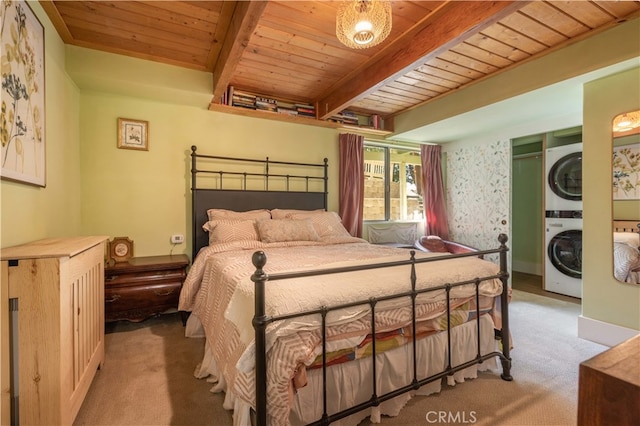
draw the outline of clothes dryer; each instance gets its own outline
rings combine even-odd
[[[545,210],[576,211],[582,211],[582,143],[576,143],[557,147],[547,148],[545,154],[545,171],[546,175],[545,204]]]
[[[582,296],[582,217],[581,212],[572,212],[574,217],[545,217],[545,245],[546,249],[545,264],[545,290],[578,298]],[[558,214],[558,212],[547,212],[547,216]],[[569,216],[569,212],[564,215]]]

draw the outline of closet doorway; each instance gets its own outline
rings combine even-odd
[[[512,232],[513,236],[511,240],[512,256],[512,269],[515,276],[515,272],[542,277],[544,260],[542,254],[544,217],[543,206],[544,189],[543,182],[544,165],[543,160],[543,134],[512,139]]]

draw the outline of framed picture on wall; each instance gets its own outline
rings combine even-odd
[[[640,143],[627,145],[615,146],[613,150],[613,200],[635,200],[640,199]]]
[[[118,118],[118,148],[138,150],[143,150],[147,151],[149,147],[149,141],[148,139],[149,135],[148,122],[146,121],[122,118]]]
[[[1,37],[2,55],[2,110],[0,118],[0,138],[1,142],[0,175],[3,179],[40,186],[46,186],[45,105],[45,61],[44,28],[25,0],[13,2],[3,2],[2,31]]]

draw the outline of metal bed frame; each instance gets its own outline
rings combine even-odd
[[[260,250],[253,254],[252,261],[256,269],[251,278],[255,285],[255,309],[253,323],[255,331],[256,360],[256,405],[252,420],[258,426],[267,426],[267,378],[266,327],[274,322],[312,314],[320,315],[322,322],[322,350],[323,412],[322,417],[312,424],[325,425],[367,408],[377,406],[383,402],[464,369],[494,357],[499,357],[502,367],[501,378],[506,381],[513,380],[510,372],[511,366],[508,305],[507,236],[501,233],[497,238],[501,245],[496,249],[449,255],[447,259],[494,254],[499,256],[500,270],[498,274],[421,290],[416,289],[416,264],[442,260],[441,256],[437,258],[415,259],[415,250],[409,250],[409,260],[329,269],[307,272],[268,274],[264,271],[267,260],[266,254]],[[404,386],[381,395],[377,395],[375,383],[377,379],[376,356],[376,339],[372,339],[372,374],[373,392],[369,400],[331,415],[327,411],[326,315],[333,310],[367,304],[371,307],[372,326],[371,333],[375,337],[375,306],[379,302],[398,298],[409,298],[412,306],[412,352],[413,380]],[[191,171],[193,214],[193,254],[208,244],[207,234],[201,229],[207,218],[206,209],[219,208],[241,211],[263,208],[267,209],[282,208],[313,210],[319,208],[327,209],[327,158],[320,164],[284,162],[204,155],[196,153],[197,148],[192,146],[192,167]],[[269,317],[265,312],[265,301],[268,281],[350,272],[398,266],[408,266],[411,289],[404,292],[383,297],[365,299],[335,306],[323,306],[313,310]],[[416,320],[415,316],[416,298],[421,293],[445,290],[447,307],[447,366],[443,371],[425,378],[419,378],[417,373]],[[477,354],[473,359],[459,365],[451,365],[451,340],[450,293],[452,289],[463,285],[475,285]],[[479,286],[482,281],[496,278],[501,280],[503,289],[500,299],[502,322],[502,330],[495,330],[495,337],[501,340],[502,350],[482,355],[480,351],[481,332],[480,327]],[[258,163],[264,167],[264,173],[242,173],[217,169],[198,168],[198,159],[211,162]],[[313,175],[293,175],[269,172],[272,165],[303,167],[322,171]],[[221,189],[224,175],[241,176],[245,181],[244,188],[233,190]],[[219,188],[197,188],[197,174],[215,175],[219,181]],[[246,186],[246,176],[262,177],[265,181],[265,190],[248,190]],[[307,191],[288,191],[290,179],[301,179],[307,182]],[[283,191],[272,191],[268,188],[270,179],[285,179],[287,189]],[[324,191],[308,191],[308,183],[312,180],[324,180]]]

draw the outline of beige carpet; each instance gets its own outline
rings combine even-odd
[[[608,348],[577,338],[577,318],[580,313],[580,305],[514,290],[510,311],[514,348],[512,352],[514,382],[500,380],[499,371],[482,373],[479,378],[451,387],[445,386],[439,395],[413,398],[397,418],[382,418],[382,424],[391,425],[465,424],[488,425],[575,425],[577,418],[578,364]],[[222,408],[222,396],[207,392],[212,385],[191,375],[202,354],[203,340],[185,338],[178,314],[169,314],[137,324],[119,322],[111,326],[106,338],[106,361],[98,373],[76,420],[75,425],[209,425],[224,426],[232,424],[231,414]]]

